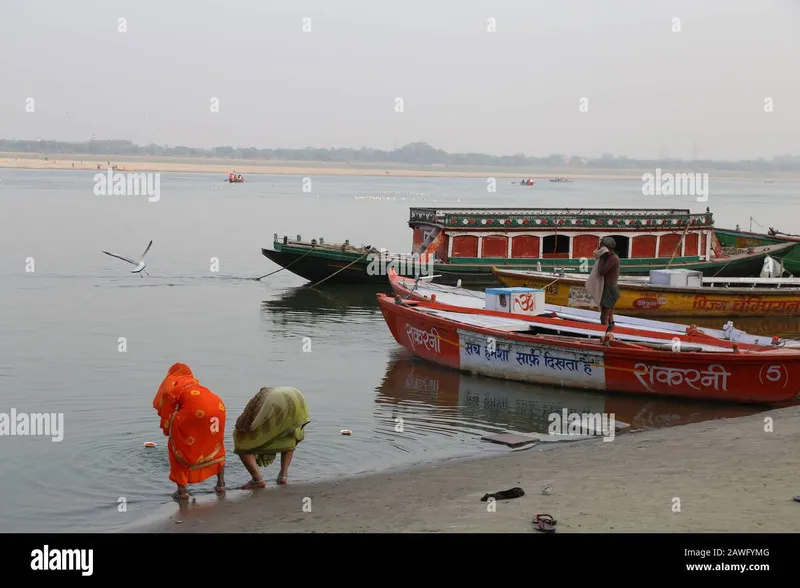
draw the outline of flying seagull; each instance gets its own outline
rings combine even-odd
[[[141,272],[149,276],[149,274],[144,270],[146,266],[144,259],[146,255],[150,249],[152,245],[153,241],[151,240],[144,252],[142,254],[138,262],[138,263],[126,257],[118,255],[105,251],[102,252],[108,255],[120,259],[129,263],[136,266],[130,273],[140,273],[140,277],[144,277]]]

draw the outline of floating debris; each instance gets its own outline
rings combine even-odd
[[[157,445],[156,443],[152,442],[145,442],[144,445],[146,447],[156,447]]]
[[[513,448],[522,446],[528,444],[537,442],[540,439],[536,436],[511,433],[503,433],[501,434],[481,437],[481,440],[489,441],[493,443],[503,444]]]
[[[352,431],[347,429],[343,430],[341,432],[342,435],[349,436],[352,434]]]

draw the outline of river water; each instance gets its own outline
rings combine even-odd
[[[289,473],[292,482],[316,481],[463,456],[501,454],[509,448],[481,441],[481,436],[506,430],[546,432],[551,412],[611,412],[634,429],[753,414],[754,408],[613,396],[520,385],[462,375],[413,360],[393,340],[375,303],[375,289],[331,287],[309,290],[299,278],[284,270],[260,282],[247,279],[278,269],[259,250],[271,246],[274,233],[409,251],[412,235],[406,223],[410,206],[629,207],[712,208],[718,226],[748,228],[751,221],[792,233],[800,232],[797,183],[750,181],[712,182],[710,200],[701,204],[693,198],[642,197],[640,181],[579,181],[522,187],[498,179],[497,192],[488,192],[482,179],[313,177],[310,184],[295,176],[247,176],[246,183],[230,185],[217,175],[172,173],[160,175],[160,200],[151,203],[146,196],[96,196],[92,172],[4,170],[0,171],[0,412],[64,413],[63,441],[53,443],[49,437],[0,436],[0,531],[128,530],[147,518],[173,512],[165,439],[151,401],[169,366],[178,360],[191,366],[202,383],[221,396],[229,408],[227,485],[242,485],[249,477],[232,452],[231,426],[246,403],[262,386],[290,385],[305,393],[312,419]],[[130,273],[131,266],[101,253],[105,250],[137,259],[152,238],[146,278]],[[796,319],[752,324],[778,334],[797,332]],[[212,494],[212,480],[193,490],[201,497]],[[271,482],[277,473],[274,465],[264,476]]]

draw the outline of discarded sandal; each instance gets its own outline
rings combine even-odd
[[[535,529],[543,532],[554,533],[556,530],[555,525],[558,523],[550,515],[546,514],[537,514],[533,521]]]
[[[517,498],[525,495],[524,490],[520,487],[515,487],[508,490],[501,491],[490,494],[485,494],[481,499],[481,501],[486,502],[489,498],[493,498],[496,500],[503,500]]]

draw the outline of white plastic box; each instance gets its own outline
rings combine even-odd
[[[485,290],[486,296],[485,309],[494,311],[511,313],[515,314],[538,315],[546,312],[545,303],[545,291],[538,289],[516,287],[514,288],[490,288]]]
[[[661,269],[657,270],[650,270],[649,280],[650,284],[655,285],[682,287],[701,287],[703,282],[703,275],[701,271],[694,270],[678,269],[673,270],[667,269]]]

